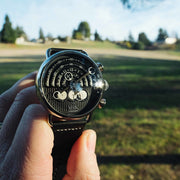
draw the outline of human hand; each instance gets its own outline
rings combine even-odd
[[[0,179],[3,180],[23,180],[52,180],[52,161],[51,151],[52,153],[54,135],[48,123],[48,114],[44,108],[39,103],[34,84],[36,73],[32,73],[20,80],[8,90],[1,95],[0,96],[0,122],[3,122],[0,132]],[[94,131],[86,129],[75,143],[72,148],[67,165],[67,173],[63,179],[65,180],[82,179],[86,179],[93,180],[100,179],[98,166],[96,159],[95,151],[96,135]]]

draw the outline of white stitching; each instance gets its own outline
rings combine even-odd
[[[56,131],[60,132],[67,131],[72,131],[81,130],[83,128],[81,127],[77,127],[75,128],[71,128],[57,129]]]

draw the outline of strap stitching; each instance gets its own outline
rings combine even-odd
[[[81,130],[83,128],[81,127],[77,127],[73,128],[69,128],[57,129],[56,131],[60,132],[69,131],[74,131]]]

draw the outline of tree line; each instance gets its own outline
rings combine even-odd
[[[155,43],[162,44],[165,42],[166,38],[168,38],[169,37],[167,31],[165,29],[161,28],[159,28],[157,38],[153,41],[149,40],[149,39],[145,33],[146,32],[143,32],[139,33],[137,41],[136,41],[130,31],[128,38],[128,39],[120,43],[120,45],[126,48],[133,49],[142,50],[146,49],[150,49],[154,47]]]
[[[5,43],[15,43],[16,39],[16,38],[20,37],[24,37],[27,41],[28,40],[28,36],[27,35],[23,29],[22,27],[18,26],[14,29],[12,26],[12,24],[8,15],[5,15],[5,21],[3,25],[2,29],[0,32],[0,42]],[[72,37],[73,39],[84,40],[89,40],[91,35],[92,35],[91,32],[90,27],[87,21],[81,21],[77,29],[74,29],[72,33]],[[39,39],[41,39],[44,44],[46,38],[50,39],[48,40],[52,40],[54,39],[52,35],[49,33],[46,37],[44,34],[42,28],[40,28],[39,31]],[[97,41],[102,41],[101,37],[100,36],[97,31],[94,34],[94,40]],[[66,39],[63,37],[59,36],[57,37],[60,41],[64,41]]]
[[[165,42],[165,40],[168,36],[168,34],[166,30],[162,28],[159,28],[159,29],[156,40],[154,42],[149,40],[149,39],[145,33],[146,32],[143,32],[139,33],[138,38],[136,41],[131,33],[129,33],[128,39],[124,41],[118,43],[121,47],[125,47],[125,48],[142,50],[147,49],[153,49],[154,47],[155,42],[160,43],[158,44]],[[18,26],[15,28],[12,27],[12,24],[10,20],[8,15],[5,15],[5,21],[3,25],[2,29],[0,32],[0,42],[5,43],[15,43],[17,37],[24,37],[24,39],[28,41],[28,37],[22,27]],[[77,28],[72,31],[72,37],[73,39],[82,40],[89,40],[92,35],[91,31],[90,26],[87,21],[84,21],[80,22]],[[48,40],[52,40],[54,39],[52,35],[49,33],[46,37],[44,34],[42,28],[40,28],[39,31],[39,38],[43,44],[48,38]],[[103,41],[97,30],[96,30],[94,34],[94,40],[97,41]],[[178,40],[173,48],[176,49],[180,50],[180,40]],[[61,41],[66,41],[66,37],[56,36],[58,37],[55,37]]]

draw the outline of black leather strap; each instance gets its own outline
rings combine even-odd
[[[82,133],[83,130],[86,123],[90,120],[91,114],[88,117],[80,120],[70,120],[64,121],[54,116],[50,115],[50,123],[51,123],[54,134],[54,145],[52,153],[53,159],[53,180],[59,180],[63,178],[66,173],[66,167],[68,158],[72,147],[74,143],[79,137]],[[52,55],[60,51],[69,50],[71,49],[51,48],[49,49],[48,49],[46,54],[47,58]],[[72,50],[79,51],[87,55],[86,51],[76,49],[72,49]]]
[[[46,54],[47,58],[56,53],[62,51],[67,50],[71,50],[78,51],[82,53],[87,55],[87,53],[85,51],[77,49],[70,49],[56,48],[50,48],[48,49]]]
[[[79,137],[81,135],[85,125],[87,121],[84,119],[82,120],[64,121],[58,122],[55,120],[52,128],[54,132],[54,147],[52,152],[53,160],[53,180],[59,180],[63,178],[66,173],[66,167],[68,158],[72,147],[74,143]]]

